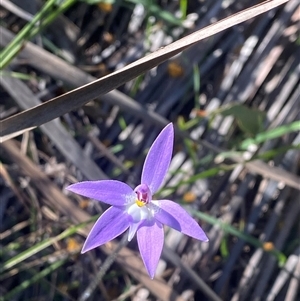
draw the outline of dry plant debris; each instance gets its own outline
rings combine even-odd
[[[297,0],[264,2],[219,0],[213,1],[147,1],[125,0],[119,1],[67,0],[61,1],[1,0],[0,46],[3,51],[48,2],[48,13],[28,31],[36,34],[27,41],[21,41],[16,56],[1,71],[0,91],[1,95],[1,178],[0,227],[1,247],[0,300],[228,300],[235,301],[246,300],[291,301],[300,299],[299,215],[300,211],[299,100],[299,4]],[[186,207],[211,239],[209,244],[199,242],[171,229],[165,229],[165,245],[155,278],[151,280],[145,271],[134,240],[120,250],[116,257],[111,257],[119,242],[115,240],[82,256],[80,250],[93,221],[107,208],[94,201],[70,194],[64,189],[70,184],[85,180],[117,179],[135,187],[138,183],[146,153],[157,134],[171,120],[177,129],[172,162],[164,186],[156,197],[174,200]],[[110,258],[115,260],[95,283],[86,295],[86,289]],[[68,6],[40,31],[39,27],[60,10],[62,5]],[[258,16],[249,18],[255,10]]]

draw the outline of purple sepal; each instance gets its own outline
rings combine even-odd
[[[114,180],[102,180],[100,181],[86,181],[73,184],[67,187],[66,189],[73,192],[89,198],[101,201],[110,205],[117,206],[122,206],[126,204],[130,201],[135,199],[135,194],[132,188],[126,184],[122,182]]]
[[[153,194],[158,190],[162,183],[169,167],[173,151],[174,131],[172,123],[170,123],[164,128],[153,143],[149,151],[144,163],[141,179],[141,184],[147,184]]]
[[[172,201],[168,200],[160,200],[158,201],[160,209],[155,215],[155,218],[160,222],[167,225],[172,228],[181,232],[187,235],[202,241],[208,241],[207,236],[198,224],[180,205]]]
[[[137,239],[140,252],[143,261],[149,275],[153,280],[155,273],[159,260],[162,251],[164,240],[164,232],[162,224],[157,221],[151,220],[146,220],[140,227],[137,231]]]
[[[128,214],[122,209],[115,207],[111,207],[105,211],[95,223],[86,240],[82,249],[81,253],[84,253],[99,246],[104,244],[109,241],[113,239],[124,232],[128,228],[130,223],[128,218]]]

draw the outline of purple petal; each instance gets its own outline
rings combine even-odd
[[[95,223],[86,240],[82,249],[81,253],[84,253],[103,244],[113,239],[124,232],[128,228],[130,223],[127,215],[125,211],[119,208],[114,207],[110,207],[109,209],[105,211]]]
[[[147,184],[153,195],[161,185],[169,167],[172,155],[173,147],[174,135],[174,131],[172,123],[170,123],[163,129],[154,142],[151,147],[145,160],[142,173],[141,182],[143,184]]]
[[[66,189],[86,197],[97,200],[101,201],[110,205],[117,206],[122,206],[129,202],[134,200],[136,196],[131,187],[124,183],[119,181],[111,180],[103,180],[99,181],[88,181],[76,183],[67,187]]]
[[[153,280],[155,273],[159,260],[162,251],[164,240],[164,233],[162,225],[158,222],[153,220],[152,221],[148,221],[143,224],[137,231],[137,236],[138,244],[142,259],[146,268],[148,273]]]
[[[198,224],[181,206],[174,202],[169,200],[154,201],[157,202],[160,209],[155,215],[155,219],[164,224],[187,235],[202,241],[208,241],[207,236]]]

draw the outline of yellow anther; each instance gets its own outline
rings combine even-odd
[[[146,203],[142,201],[138,200],[136,200],[136,202],[137,206],[142,207],[146,205]]]

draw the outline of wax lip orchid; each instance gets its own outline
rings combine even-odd
[[[112,206],[105,211],[95,223],[84,244],[82,251],[84,253],[101,245],[115,238],[129,228],[128,240],[131,240],[136,232],[140,253],[146,268],[151,278],[153,278],[163,248],[164,236],[163,226],[164,224],[194,238],[203,241],[208,241],[207,236],[197,223],[183,208],[173,201],[167,200],[153,200],[152,195],[160,188],[169,167],[173,151],[174,131],[172,123],[170,123],[160,133],[152,145],[145,160],[142,172],[141,180],[141,184],[134,189],[122,182],[114,180],[87,181],[74,184],[67,187],[68,190],[86,197],[99,200]]]

